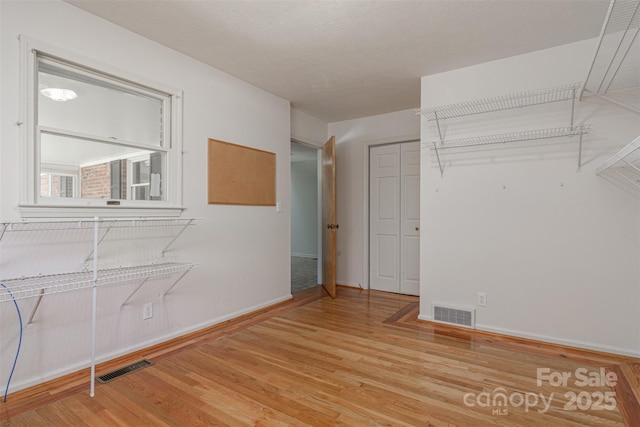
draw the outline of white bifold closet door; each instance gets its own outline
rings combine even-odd
[[[370,289],[414,295],[419,295],[419,215],[420,149],[419,142],[403,143],[370,147],[370,234],[369,238],[370,252]]]

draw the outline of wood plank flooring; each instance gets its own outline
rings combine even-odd
[[[96,397],[89,398],[86,371],[10,395],[7,403],[0,403],[0,419],[3,426],[66,426],[70,425],[157,426],[337,426],[640,426],[640,360],[417,321],[417,297],[340,287],[336,300],[324,295],[318,287],[297,294],[291,302],[98,366],[98,375],[144,357],[155,364],[106,384],[96,384]],[[605,372],[617,376],[616,384],[580,384],[581,375],[601,383]],[[553,385],[554,378],[568,372],[566,384]],[[536,382],[539,367],[550,375]]]

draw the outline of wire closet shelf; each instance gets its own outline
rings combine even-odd
[[[82,272],[20,278],[1,281],[8,289],[0,288],[0,302],[36,297],[45,294],[49,295],[64,292],[84,289],[93,287],[93,271]],[[195,267],[192,263],[165,263],[145,266],[127,267],[114,269],[98,270],[96,286],[102,286],[140,279],[164,276],[180,272],[188,271]]]
[[[0,303],[8,301],[37,297],[41,299],[43,295],[79,290],[96,286],[103,286],[135,280],[165,276],[181,272],[185,273],[196,267],[194,263],[165,262],[161,258],[159,261],[149,264],[123,267],[119,268],[95,269],[86,268],[82,271],[54,274],[41,274],[37,276],[0,278],[0,280],[7,288],[0,288]],[[117,229],[134,228],[175,228],[176,232],[171,234],[159,252],[162,258],[169,248],[187,228],[194,224],[194,219],[138,219],[111,219],[17,222],[0,223],[0,246],[4,237],[11,233],[37,233],[53,231],[85,230],[89,232],[96,228],[95,248],[88,255],[84,261],[92,260],[97,248],[107,237],[109,233]]]
[[[617,153],[605,162],[596,170],[596,174],[606,179],[640,197],[640,136],[639,136]]]
[[[469,151],[472,149],[481,149],[488,146],[504,144],[516,142],[525,142],[546,139],[581,135],[590,132],[591,125],[577,125],[579,126],[560,127],[527,131],[514,132],[499,134],[449,140],[444,144],[436,149],[440,151],[444,150],[459,151]],[[438,142],[431,142],[427,144],[433,145]],[[432,146],[431,150],[436,150]]]
[[[527,91],[439,106],[416,110],[416,114],[422,115],[427,121],[435,123],[438,139],[430,141],[424,143],[425,148],[430,148],[435,155],[442,176],[444,172],[444,164],[441,155],[452,153],[458,154],[467,152],[496,149],[507,144],[528,143],[552,138],[579,137],[578,170],[582,166],[582,137],[591,131],[591,126],[587,124],[574,124],[575,105],[582,83],[573,83],[555,87],[532,91]],[[487,135],[473,136],[447,140],[444,136],[441,127],[442,122],[449,119],[509,110],[521,109],[527,107],[570,100],[571,108],[568,126],[516,131]]]
[[[122,308],[140,289],[152,277],[168,276],[177,273],[183,273],[161,294],[162,298],[196,265],[192,263],[182,263],[166,262],[165,254],[182,233],[193,223],[195,219],[162,219],[158,218],[128,219],[101,219],[96,217],[94,220],[22,222],[0,223],[0,246],[6,239],[8,234],[32,233],[63,232],[69,233],[73,230],[80,230],[86,241],[92,242],[92,248],[84,259],[85,268],[81,271],[57,274],[45,274],[29,277],[7,278],[0,280],[3,286],[0,290],[0,303],[10,301],[14,302],[18,308],[16,300],[31,298],[36,298],[26,324],[31,324],[45,295],[91,288],[92,295],[90,386],[90,397],[95,395],[96,338],[97,318],[97,287],[135,280],[141,281],[121,305]],[[161,247],[156,248],[160,261],[144,265],[98,269],[99,247],[114,230],[130,228],[142,229],[147,227],[153,236],[156,229],[174,228],[175,232],[164,234]],[[19,310],[21,333],[22,338],[22,321]],[[88,263],[91,259],[93,267],[89,268]]]
[[[640,88],[640,0],[612,0],[609,7],[601,32],[596,51],[583,88],[580,94],[581,99],[585,94],[597,96],[636,113],[640,115],[640,109],[638,105],[612,98],[615,93]]]
[[[582,87],[581,83],[575,83],[536,91],[528,91],[474,100],[417,110],[417,114],[420,114],[429,121],[440,120],[454,118],[525,107],[555,102],[566,101],[575,98],[577,91]]]

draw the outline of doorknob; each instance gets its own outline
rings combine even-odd
[[[339,225],[337,224],[327,224],[327,229],[339,229]]]
[[[419,227],[415,227],[415,231],[419,231],[420,228]]]

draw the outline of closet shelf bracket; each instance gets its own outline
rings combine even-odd
[[[132,297],[137,293],[139,289],[141,289],[144,284],[148,281],[149,277],[145,277],[143,280],[130,294],[121,305],[121,309],[125,306]]]
[[[175,287],[190,270],[185,270],[174,282],[174,283],[161,294],[161,298],[163,298]]]
[[[45,289],[41,289],[35,304],[32,309],[30,314],[28,318],[27,325],[33,324],[33,320],[42,300],[44,295],[45,295]]]
[[[4,223],[3,223],[0,230],[0,242],[1,242],[6,230],[9,225],[10,224]]]
[[[100,245],[112,228],[116,221],[112,221],[107,227],[101,238],[97,241],[97,246],[101,246]],[[92,248],[92,250],[88,256],[86,257],[84,262],[86,263],[92,259],[94,255],[94,251]]]
[[[165,247],[161,252],[161,253],[163,257],[169,248],[186,230],[192,224],[194,220],[193,218],[192,218],[187,221],[176,235]]]

